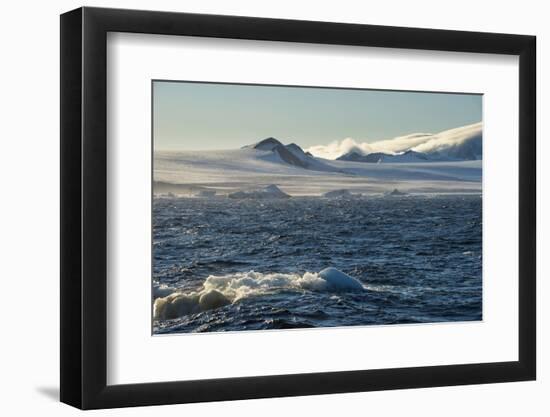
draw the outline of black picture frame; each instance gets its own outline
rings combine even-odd
[[[536,376],[536,114],[536,38],[532,36],[274,19],[83,7],[61,15],[61,310],[61,401],[82,409],[88,409],[336,393],[534,380]],[[107,386],[107,272],[107,180],[106,41],[108,32],[121,32],[329,44],[515,55],[519,57],[519,304],[519,361],[319,373],[248,377]]]

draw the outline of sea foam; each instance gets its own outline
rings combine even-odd
[[[302,275],[296,274],[272,273],[261,273],[253,271],[217,276],[211,275],[204,281],[202,289],[196,291],[184,292],[180,290],[175,290],[166,296],[169,287],[153,287],[153,293],[155,299],[153,309],[154,318],[158,320],[174,319],[186,315],[219,308],[249,297],[275,293],[282,290],[309,291],[328,291],[333,292],[366,290],[360,281],[334,268],[330,267],[316,273],[307,272]]]

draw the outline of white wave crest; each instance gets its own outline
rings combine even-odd
[[[170,295],[165,295],[169,287],[154,287],[153,292],[155,299],[153,309],[153,317],[158,320],[172,319],[221,307],[249,297],[274,293],[283,290],[336,291],[360,291],[365,289],[360,281],[334,268],[330,267],[325,269],[318,273],[307,272],[303,275],[295,274],[269,273],[265,274],[253,271],[219,276],[210,275],[203,284],[203,288],[197,291],[185,292],[174,290]]]

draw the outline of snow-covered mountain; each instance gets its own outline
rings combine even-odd
[[[331,166],[316,158],[309,153],[304,152],[301,147],[294,143],[285,145],[278,140],[272,137],[270,137],[251,145],[244,146],[243,149],[253,149],[266,153],[263,155],[258,155],[262,158],[276,162],[280,162],[297,167],[310,170],[321,171],[338,171]]]
[[[337,160],[358,162],[377,163],[385,162],[386,163],[408,163],[434,161],[437,160],[441,161],[442,159],[431,158],[430,155],[410,150],[397,154],[391,154],[380,152],[375,152],[365,155],[354,150],[337,158]]]
[[[251,145],[236,149],[197,151],[155,151],[153,188],[156,195],[219,198],[229,197],[238,199],[267,198],[287,198],[291,196],[346,196],[345,189],[353,196],[361,194],[384,193],[398,187],[400,191],[410,193],[453,192],[478,192],[481,188],[482,160],[476,159],[481,153],[481,133],[480,125],[475,136],[476,127],[447,135],[431,135],[431,140],[427,140],[425,135],[413,135],[388,151],[365,152],[362,148],[355,153],[349,152],[348,158],[332,160],[312,155],[293,143],[285,145],[275,138],[268,138]],[[403,145],[407,141],[415,142],[414,149],[409,149],[411,144]],[[375,163],[364,163],[363,159]]]
[[[368,143],[358,143],[351,139],[347,139],[327,145],[314,146],[309,149],[314,155],[346,161],[376,163],[382,162],[387,163],[408,163],[438,161],[459,161],[482,160],[482,122],[448,130],[435,134],[418,133],[399,137],[392,139]]]

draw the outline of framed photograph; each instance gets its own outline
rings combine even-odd
[[[61,15],[61,401],[85,409],[534,380],[536,375],[535,37],[531,36],[85,7]]]

